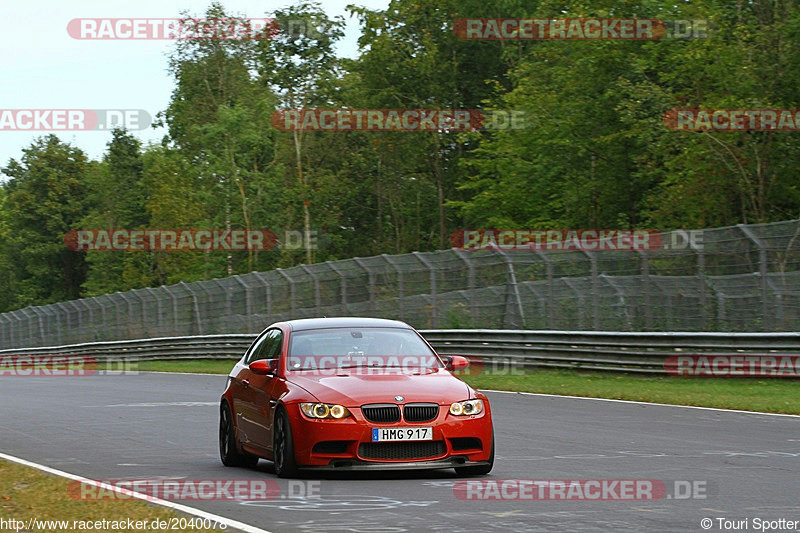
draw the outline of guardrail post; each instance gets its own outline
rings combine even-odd
[[[763,240],[756,235],[750,227],[742,224],[737,224],[737,228],[759,248],[759,274],[761,283],[762,301],[762,309],[763,329],[767,331],[771,329],[771,318],[768,312],[768,297],[769,289],[767,280],[768,264],[767,248]]]
[[[429,278],[431,294],[432,308],[432,313],[431,317],[432,327],[437,328],[439,323],[438,310],[437,287],[436,272],[432,264],[419,252],[411,252],[415,257],[429,269]]]

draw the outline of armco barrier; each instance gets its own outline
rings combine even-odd
[[[653,333],[564,331],[460,330],[424,330],[420,333],[443,355],[464,355],[474,360],[480,359],[488,367],[497,366],[527,368],[546,367],[609,371],[664,373],[664,362],[670,355],[800,355],[800,333],[715,333],[673,332]],[[84,355],[103,361],[123,360],[132,361],[190,359],[238,359],[256,337],[249,334],[199,336],[170,337],[17,349],[0,351],[0,358],[7,355]]]

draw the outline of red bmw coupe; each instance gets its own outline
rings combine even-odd
[[[219,436],[221,460],[227,466],[254,466],[261,457],[272,461],[279,477],[292,477],[301,469],[359,470],[366,469],[434,469],[453,468],[460,475],[483,475],[491,471],[494,460],[494,440],[490,406],[487,397],[452,375],[451,371],[468,367],[468,359],[457,356],[440,358],[423,337],[406,323],[391,320],[360,318],[319,318],[275,323],[262,332],[229,374],[226,389],[221,399]]]

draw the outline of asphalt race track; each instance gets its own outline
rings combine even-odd
[[[576,531],[701,531],[702,518],[714,519],[711,531],[720,531],[716,518],[753,519],[800,519],[800,417],[769,416],[720,411],[491,392],[497,445],[495,470],[484,479],[658,479],[673,487],[675,480],[705,482],[706,499],[665,499],[651,501],[464,501],[455,497],[452,484],[460,479],[453,471],[389,473],[337,473],[321,478],[318,497],[287,497],[288,481],[275,478],[271,463],[262,460],[256,470],[223,468],[217,456],[218,400],[226,379],[222,376],[143,373],[138,375],[75,377],[0,377],[0,452],[93,479],[266,479],[278,481],[283,495],[269,502],[185,501],[181,503],[271,531],[357,532],[442,530],[451,533],[497,531],[551,532]],[[317,478],[305,478],[306,487]]]

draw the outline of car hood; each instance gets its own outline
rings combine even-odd
[[[309,373],[291,373],[286,379],[305,389],[321,402],[341,404],[347,407],[355,407],[372,403],[398,403],[431,402],[445,405],[470,398],[471,390],[468,386],[445,369],[421,369],[409,370],[389,369],[377,371],[373,369],[345,369],[329,375],[321,375]],[[404,400],[398,402],[394,396],[403,396]]]

